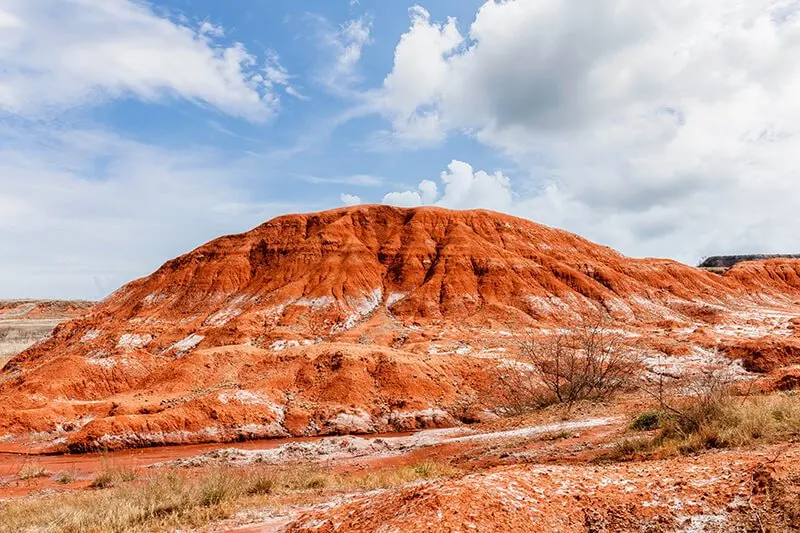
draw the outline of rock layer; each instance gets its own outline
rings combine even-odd
[[[279,217],[244,234],[222,237],[167,263],[151,275],[126,285],[92,310],[90,315],[59,325],[52,338],[15,357],[0,375],[0,400],[10,408],[10,416],[0,422],[0,434],[45,433],[62,446],[78,450],[294,435],[384,431],[453,424],[468,403],[491,386],[485,374],[501,363],[512,348],[509,338],[518,328],[565,326],[589,314],[602,314],[633,334],[649,337],[655,347],[686,338],[701,346],[746,335],[748,326],[762,336],[794,334],[788,321],[797,314],[800,297],[800,260],[742,263],[721,276],[668,260],[632,259],[569,233],[490,211],[452,211],[436,208],[403,209],[384,206],[361,206],[327,212]]]

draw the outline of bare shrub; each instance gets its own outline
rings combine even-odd
[[[667,414],[667,418],[678,424],[683,431],[694,432],[711,420],[718,417],[732,394],[732,379],[726,367],[717,365],[705,369],[692,379],[677,389],[666,382],[664,373],[658,372],[658,378],[653,387],[644,386],[643,390],[648,393],[656,400],[661,411]]]
[[[528,363],[520,361],[503,361],[495,371],[492,386],[486,395],[490,398],[489,404],[495,406],[497,412],[512,416],[520,415],[529,411],[546,407],[555,403],[555,397],[549,392]]]
[[[451,406],[447,409],[450,415],[457,420],[466,423],[474,423],[479,421],[478,411],[482,409],[483,405],[477,393],[463,394],[458,396]]]
[[[635,345],[623,333],[609,328],[609,322],[601,318],[587,318],[570,330],[558,330],[547,336],[536,336],[530,332],[522,338],[518,338],[519,360],[506,362],[498,377],[500,392],[510,411],[522,411],[558,403],[570,407],[577,401],[607,399],[629,385],[639,366],[639,358]]]

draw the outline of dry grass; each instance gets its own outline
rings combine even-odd
[[[138,472],[132,469],[106,465],[104,469],[96,474],[90,485],[91,488],[101,489],[108,488],[131,482],[138,478]]]
[[[454,477],[462,473],[458,469],[445,464],[427,461],[413,465],[375,471],[349,481],[351,489],[368,491],[399,486],[419,480],[446,478]]]
[[[339,474],[310,467],[271,469],[246,469],[218,468],[193,476],[175,471],[156,473],[149,477],[103,489],[67,493],[28,501],[0,503],[0,533],[39,531],[73,533],[106,533],[152,531],[171,531],[188,528],[199,528],[228,517],[243,509],[264,508],[290,503],[305,503],[328,494],[396,487],[416,480],[455,476],[460,472],[449,466],[436,463],[422,464],[384,469],[361,474],[351,473]]]
[[[800,435],[800,401],[795,397],[783,394],[743,399],[723,395],[718,401],[704,405],[688,405],[683,410],[689,413],[689,417],[673,416],[666,417],[662,424],[660,439],[663,446],[674,446],[682,453],[690,453],[704,449],[737,447],[751,444],[757,441],[775,442],[785,440]]]
[[[800,435],[800,401],[795,395],[777,394],[758,397],[738,397],[722,393],[712,397],[692,398],[685,401],[673,411],[649,411],[637,417],[631,424],[631,429],[639,431],[659,429],[658,433],[652,438],[625,439],[603,459],[620,460],[643,452],[656,452],[660,455],[677,455],[694,453],[705,449],[738,447],[750,445],[756,442],[776,442],[788,440]]]
[[[50,474],[47,469],[40,465],[36,463],[30,463],[22,466],[17,473],[18,479],[23,480],[28,480],[46,477]]]
[[[654,440],[647,438],[626,438],[614,444],[614,448],[608,453],[601,458],[604,460],[620,460],[633,457],[640,454],[649,452],[653,448]]]
[[[72,471],[62,471],[56,474],[55,481],[59,483],[64,485],[68,485],[74,483],[77,479],[77,474],[74,470]]]

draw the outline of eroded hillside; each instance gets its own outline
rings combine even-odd
[[[492,212],[359,205],[355,208],[277,218],[241,235],[222,237],[167,263],[151,275],[126,285],[83,317],[61,324],[52,337],[14,358],[0,374],[0,397],[10,414],[0,422],[0,432],[14,439],[33,433],[50,449],[75,451],[262,438],[393,431],[456,425],[488,414],[474,399],[490,397],[495,386],[489,376],[516,362],[516,337],[523,331],[546,336],[555,328],[567,328],[589,315],[601,315],[626,336],[638,339],[644,368],[667,356],[678,372],[727,358],[741,360],[742,372],[768,373],[797,362],[796,318],[800,313],[800,260],[741,263],[722,277],[669,260],[634,260],[566,232]]]

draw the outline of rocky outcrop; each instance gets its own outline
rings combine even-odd
[[[740,255],[714,256],[706,258],[698,266],[701,268],[707,268],[714,269],[719,268],[728,269],[742,262],[761,261],[776,259],[800,259],[800,254],[752,254],[750,255]]]

